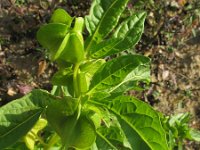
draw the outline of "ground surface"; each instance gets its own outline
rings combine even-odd
[[[153,106],[158,110],[168,115],[183,112],[190,112],[192,116],[191,126],[200,130],[200,22],[198,9],[199,9],[198,1],[193,0],[161,1],[157,0],[154,4],[149,3],[145,5],[136,6],[136,1],[129,5],[128,9],[145,9],[149,14],[145,24],[145,32],[140,43],[136,47],[136,51],[152,58],[151,73],[152,82],[149,89],[142,93],[142,98]],[[90,5],[90,0],[62,1],[46,0],[1,0],[0,3],[0,106],[23,95],[34,88],[42,88],[50,90],[51,86],[49,79],[56,70],[56,66],[46,59],[42,49],[36,40],[35,35],[40,25],[48,21],[50,15],[55,8],[61,7],[67,10],[71,15],[82,16],[88,13]],[[187,142],[187,150],[200,150],[200,144]]]

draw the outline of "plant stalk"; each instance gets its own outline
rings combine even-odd
[[[77,63],[76,63],[74,67],[73,80],[73,84],[75,95],[75,97],[79,97],[80,96],[80,92],[79,91],[77,77],[79,69],[79,65],[81,64]]]

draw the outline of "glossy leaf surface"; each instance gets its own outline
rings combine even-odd
[[[152,109],[149,105],[132,97],[124,96],[119,96],[119,97],[112,99],[97,101],[99,102],[94,102],[94,104],[103,106],[115,114],[126,137],[130,144],[132,149],[137,150],[142,150],[140,149],[149,150],[168,150],[168,149],[165,132],[163,128],[162,127],[158,113]]]
[[[41,114],[45,108],[48,104],[53,102],[59,98],[57,98],[51,95],[45,91],[41,90],[35,90],[21,98],[11,102],[0,109],[0,148],[3,149],[13,144],[23,136],[32,128],[39,118]]]
[[[144,20],[145,22],[146,13],[144,12],[140,13],[135,13],[135,14],[124,21],[122,22],[116,30],[112,38],[108,40],[103,41],[96,45],[95,44],[91,50],[90,54],[92,58],[103,58],[103,57],[118,53],[125,50],[129,49],[136,45],[139,40],[140,39],[144,29]]]
[[[108,91],[113,89],[113,87],[119,85],[124,79],[128,74],[140,65],[148,62],[149,60],[148,58],[140,55],[125,55],[127,56],[122,56],[111,60],[106,63],[101,67],[97,71],[94,76],[91,82],[90,89],[92,91],[98,91],[98,92],[107,90]]]
[[[87,48],[86,49],[88,50],[93,42],[94,41],[98,41],[98,42],[109,34],[117,24],[120,17],[120,16],[124,10],[128,0],[94,0],[92,6],[91,5],[90,15],[85,17],[85,21],[86,27],[89,32],[91,36],[90,41]]]
[[[142,81],[147,83],[150,82],[150,70],[149,61],[147,58],[146,62],[144,61],[136,68],[128,74],[120,84],[115,87],[114,86],[111,92],[114,93],[123,93],[130,90],[134,89],[138,87],[137,84]]]

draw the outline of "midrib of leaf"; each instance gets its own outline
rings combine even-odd
[[[133,63],[130,63],[126,65],[121,68],[120,68],[112,73],[108,76],[95,85],[88,93],[90,94],[96,87],[102,83],[101,81],[104,81],[111,76],[120,70],[122,70],[131,64]]]
[[[110,109],[108,105],[97,102],[96,101],[88,100],[88,102],[94,104],[94,105],[98,105],[106,108],[112,112],[116,115],[118,116],[126,123],[132,128],[136,131],[134,132],[138,132],[137,133],[145,142],[151,149],[153,149],[150,144],[149,144],[147,140],[145,140],[145,139],[140,133],[139,135],[140,132],[133,126],[132,125],[132,124],[126,121],[126,118],[119,114],[117,114],[119,113],[111,108]]]
[[[145,142],[149,147],[153,150],[153,149],[146,139],[142,136],[138,130],[130,123],[126,121],[126,118],[119,114],[118,113],[118,112],[110,108],[109,109],[107,105],[106,108],[107,108],[112,111],[112,112],[118,116],[126,123],[137,132],[137,133]]]
[[[138,19],[132,27],[133,28],[131,28],[126,24],[130,22],[129,21],[133,21],[131,19],[135,17],[135,16],[130,18],[130,20],[125,21],[127,22],[125,22],[120,26],[119,25],[119,29],[120,31],[120,27],[121,29],[124,25],[127,25],[129,30],[126,32],[124,37],[126,37],[126,35],[127,35],[131,32],[133,31],[131,29],[137,27],[138,25],[139,23],[140,25],[141,18],[145,17],[142,15],[140,18],[137,13],[136,16],[138,18]],[[140,32],[138,33],[137,34],[137,35],[141,33]],[[118,32],[119,32],[119,31],[118,31]]]
[[[123,81],[119,84],[110,90],[108,93],[110,93],[119,87],[123,84],[135,78],[135,77],[139,77],[137,78],[141,77],[136,75],[135,76],[130,78]],[[135,69],[141,66],[140,64],[139,66],[135,68]]]
[[[100,133],[97,131],[96,132],[99,136],[101,138],[110,146],[114,149],[117,150],[117,148],[108,140]]]
[[[93,40],[97,33],[97,31],[98,31],[101,24],[105,17],[109,11],[109,9],[119,0],[115,0],[115,2],[113,2],[110,6],[105,12],[102,18],[99,22],[99,24],[98,24],[96,29],[92,36],[92,37],[86,49],[86,52],[88,52],[89,48],[90,48],[92,43],[93,43]],[[98,3],[98,5],[99,5],[99,4]]]
[[[6,133],[1,136],[0,137],[1,138],[2,138],[9,134],[14,130],[16,129],[23,124],[38,114],[42,112],[42,110],[40,111],[36,113],[35,113],[21,123],[16,126],[10,130],[8,130],[10,131]]]

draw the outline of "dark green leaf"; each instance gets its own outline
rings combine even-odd
[[[57,98],[52,96],[48,93],[46,91],[40,90],[35,90],[20,99],[11,102],[8,104],[0,108],[0,148],[3,149],[13,144],[23,136],[32,128],[39,118],[41,114],[48,104],[59,98]]]

